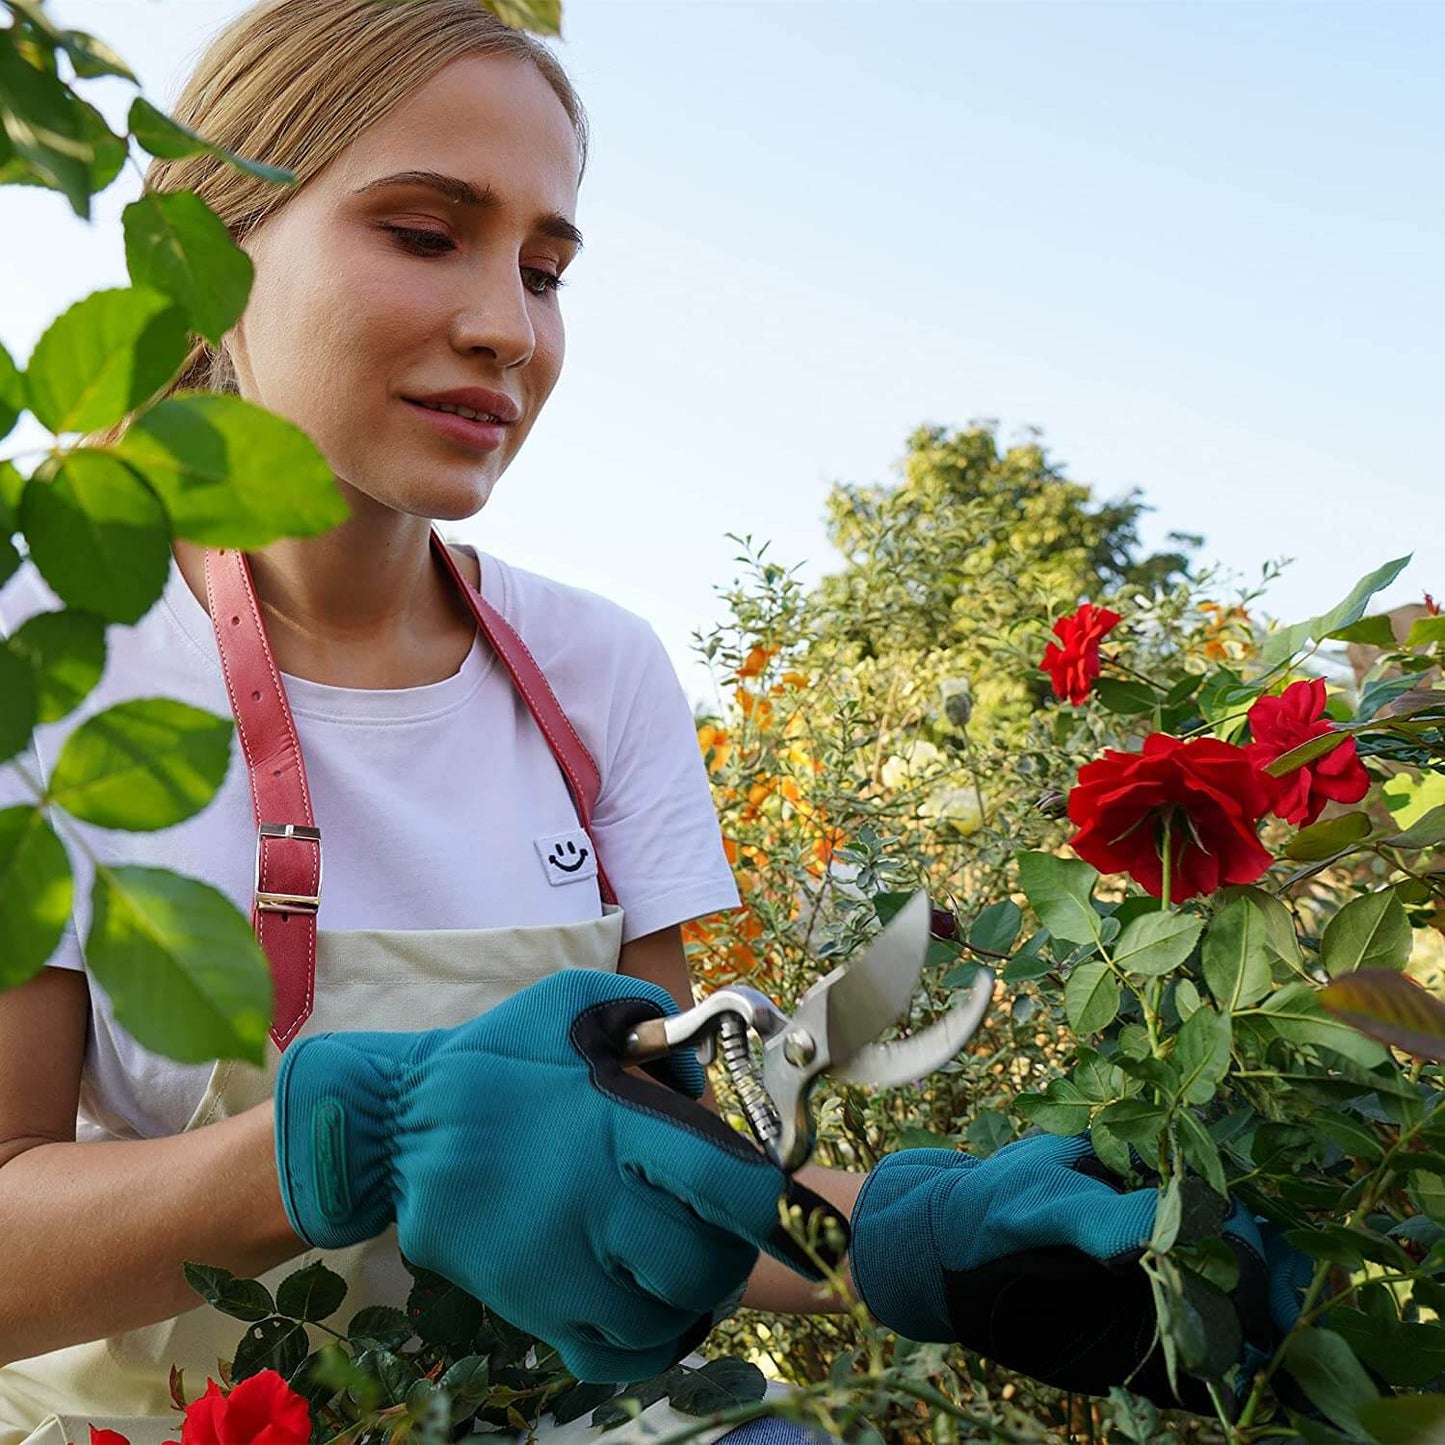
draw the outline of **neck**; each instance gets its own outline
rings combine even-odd
[[[346,522],[320,537],[282,539],[247,554],[264,626],[282,672],[340,686],[389,687],[416,685],[452,675],[470,647],[476,625],[430,548],[431,521],[375,506],[351,493],[352,514]],[[204,548],[178,539],[174,545],[178,566],[204,606]],[[464,556],[458,561],[474,583],[476,570]]]

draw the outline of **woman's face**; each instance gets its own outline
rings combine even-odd
[[[355,507],[366,498],[401,513],[454,520],[477,512],[520,447],[559,376],[565,347],[555,283],[581,244],[573,226],[580,163],[576,134],[559,100],[534,65],[509,57],[483,56],[457,59],[372,127],[254,231],[244,244],[257,268],[244,317],[227,339],[242,395],[296,422],[320,446]],[[515,410],[505,425],[480,424],[422,407],[419,400],[469,387],[498,395],[471,399],[477,411]],[[442,188],[418,178],[388,179],[427,172]]]

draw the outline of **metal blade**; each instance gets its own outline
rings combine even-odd
[[[835,1073],[890,1025],[905,1015],[920,976],[928,949],[931,909],[926,891],[919,891],[905,904],[871,944],[865,954],[832,973],[813,987],[826,992],[827,1050],[830,1071]]]
[[[845,1061],[830,1068],[830,1076],[841,1081],[887,1087],[923,1078],[954,1058],[976,1031],[986,1013],[992,998],[994,977],[991,970],[982,967],[965,1001],[929,1027],[906,1038],[886,1043],[868,1043],[858,1049]]]

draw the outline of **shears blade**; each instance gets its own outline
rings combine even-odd
[[[931,910],[927,894],[920,890],[897,912],[862,955],[830,973],[811,988],[826,997],[826,1050],[832,1073],[871,1044],[887,1026],[905,1016],[918,983],[928,949]]]

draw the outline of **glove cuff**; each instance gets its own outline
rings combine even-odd
[[[943,1263],[938,1255],[933,1219],[935,1200],[945,1181],[978,1166],[976,1158],[948,1149],[913,1148],[885,1157],[868,1175],[854,1205],[849,1259],[856,1291],[876,1320],[899,1335],[918,1341],[953,1341],[954,1335],[947,1303]]]
[[[397,1078],[423,1036],[412,1033],[321,1033],[294,1042],[283,1055],[274,1090],[276,1166],[283,1204],[294,1231],[311,1245],[327,1249],[343,1248],[377,1236],[395,1219],[390,1169],[390,1144]]]

